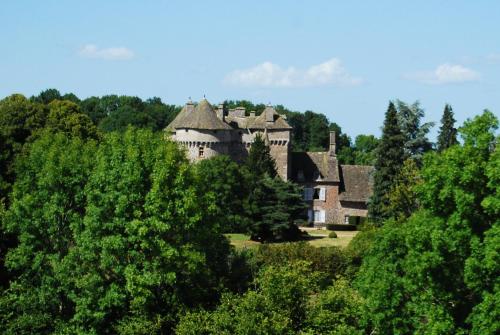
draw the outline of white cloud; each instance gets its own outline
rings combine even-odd
[[[135,56],[133,51],[125,47],[121,47],[99,48],[93,44],[88,44],[79,49],[78,53],[81,57],[88,58],[110,60],[130,60]]]
[[[293,87],[318,86],[332,84],[342,86],[358,85],[363,81],[359,78],[352,77],[343,67],[339,59],[333,58],[321,64],[311,66],[304,70],[298,69],[292,66],[285,68],[270,62],[266,62],[247,69],[235,70],[230,73],[224,78],[224,83],[237,86],[262,87]]]
[[[465,67],[461,65],[451,64],[446,63],[438,66],[435,70],[431,71],[424,71],[418,72],[411,74],[405,76],[405,78],[418,81],[427,84],[432,84],[437,85],[444,84],[457,83],[461,83],[479,80],[481,77],[479,73],[471,69]]]

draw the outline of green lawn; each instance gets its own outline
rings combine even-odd
[[[304,230],[308,231],[309,236],[308,243],[316,247],[320,247],[337,246],[343,248],[347,246],[352,239],[358,232],[356,231],[336,231],[338,238],[329,238],[328,235],[331,231],[319,229],[313,229],[309,228]],[[224,234],[230,241],[230,243],[238,249],[251,248],[260,244],[258,242],[250,241],[248,235],[242,234]]]

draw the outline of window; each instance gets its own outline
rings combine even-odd
[[[349,224],[349,217],[347,214],[344,218],[344,222],[345,224]]]
[[[204,157],[204,147],[199,147],[199,157]]]
[[[310,208],[307,212],[308,216],[308,222],[313,222],[314,218],[313,210],[311,209]]]
[[[321,188],[315,188],[314,191],[313,199],[318,200],[320,200],[325,201],[326,197],[326,189],[323,187],[319,187]]]
[[[324,223],[325,221],[325,211],[323,210],[314,210],[314,222],[317,223]]]
[[[313,189],[311,188],[305,188],[304,191],[304,200],[307,201],[313,200]]]

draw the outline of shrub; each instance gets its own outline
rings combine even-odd
[[[337,234],[333,231],[329,233],[328,237],[331,238],[337,238]]]
[[[357,230],[357,229],[356,225],[352,224],[327,224],[326,226],[327,230],[344,231],[353,231]]]
[[[348,265],[349,260],[341,249],[333,247],[316,248],[305,242],[299,242],[297,243],[263,244],[253,251],[253,257],[250,261],[254,272],[264,267],[271,266],[278,266],[293,263],[299,261],[306,261],[311,263],[311,270],[322,273],[328,281],[334,278],[338,275],[343,275]]]

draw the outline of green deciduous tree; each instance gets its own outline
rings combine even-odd
[[[62,134],[43,133],[19,163],[19,176],[15,183],[12,204],[2,218],[6,231],[18,234],[19,244],[7,253],[7,265],[13,276],[9,286],[0,299],[2,330],[6,333],[167,333],[175,323],[178,311],[200,305],[206,306],[215,300],[227,272],[229,246],[218,225],[213,193],[203,194],[198,184],[195,173],[180,149],[173,142],[165,142],[160,134],[130,129],[123,134],[108,134],[99,145]]]
[[[16,155],[20,153],[25,142],[29,140],[35,131],[43,127],[47,116],[47,112],[41,104],[35,103],[30,101],[20,94],[15,94],[0,100],[0,199],[5,199],[10,191],[12,185],[15,179],[13,163]]]
[[[372,135],[356,135],[353,151],[354,149],[354,164],[359,165],[374,165],[376,161],[376,150],[379,143],[379,139]]]
[[[19,158],[17,165],[17,179],[14,185],[11,204],[3,219],[3,226],[8,232],[17,236],[18,243],[15,248],[10,249],[6,258],[6,265],[12,276],[8,289],[3,293],[0,302],[2,332],[7,334],[26,333],[52,333],[70,319],[74,311],[74,304],[71,300],[71,283],[74,273],[66,265],[68,254],[75,243],[75,230],[82,225],[85,212],[85,187],[93,166],[96,146],[95,142],[85,142],[78,137],[70,139],[62,134],[48,134],[44,135],[30,146],[29,153]]]
[[[214,196],[217,213],[216,215],[218,219],[222,229],[226,233],[240,233],[246,231],[248,224],[245,214],[245,205],[248,195],[248,186],[245,180],[245,177],[240,166],[227,156],[222,155],[203,160],[196,165],[197,174],[199,178],[199,187],[202,193],[206,193],[211,192]]]
[[[389,200],[388,193],[394,184],[395,178],[400,170],[404,160],[404,136],[401,131],[398,120],[397,111],[394,104],[390,102],[385,118],[384,125],[382,131],[382,136],[376,154],[374,181],[374,191],[369,203],[369,216],[379,225],[391,215],[388,210]]]
[[[496,149],[495,131],[499,122],[491,112],[485,111],[483,114],[465,122],[460,130],[464,144],[451,147],[440,154],[432,153],[425,156],[421,172],[422,182],[416,188],[421,208],[404,221],[389,221],[377,234],[360,270],[356,284],[366,301],[365,322],[368,330],[380,333],[443,334],[457,333],[492,334],[499,332],[494,306],[498,300],[498,240],[497,236],[498,214],[497,202],[498,192],[498,155]]]
[[[448,104],[446,104],[443,113],[441,120],[441,124],[437,140],[437,150],[440,152],[454,145],[458,144],[457,137],[457,130],[454,126],[455,120],[453,116],[453,112],[452,107]]]

